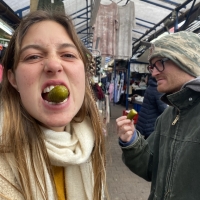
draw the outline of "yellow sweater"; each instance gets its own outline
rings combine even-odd
[[[64,169],[63,167],[53,166],[53,171],[54,179],[56,187],[58,198],[58,200],[66,200],[65,188],[64,173]]]

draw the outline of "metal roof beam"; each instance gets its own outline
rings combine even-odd
[[[153,27],[146,26],[142,24],[138,23],[135,24],[149,29]]]
[[[165,20],[171,17],[172,13],[172,12],[162,20],[149,30],[136,41],[131,45],[133,45],[141,40],[143,37],[147,35],[154,30],[156,30],[156,27],[160,26]],[[192,1],[194,0],[188,0],[186,1],[181,5],[173,10],[178,11]],[[134,50],[134,45],[133,48]]]
[[[188,19],[189,21],[189,23],[191,23],[199,16],[200,8],[200,3],[199,3],[195,5],[192,13],[191,14],[190,18]],[[183,15],[179,16],[179,22],[180,22],[184,21],[187,17],[189,12],[191,11],[189,10],[186,11],[188,12],[181,14]],[[155,35],[159,35],[163,33],[164,32],[163,29],[158,30],[155,34]],[[153,35],[151,35],[148,40],[150,41],[155,38]],[[169,28],[173,27],[173,24],[175,23],[171,22],[168,26]],[[180,31],[181,31],[183,26],[182,26],[177,30]]]
[[[197,18],[198,14],[199,16],[200,3],[199,3],[194,6],[193,12],[190,18],[190,21],[192,21]],[[157,34],[157,36],[162,34],[162,33],[166,31],[165,27],[162,28],[150,36],[149,35],[148,41],[150,41],[156,37]],[[132,49],[133,50],[132,52],[133,56],[134,54],[140,46],[140,42],[139,44],[140,39],[139,39],[132,44],[136,44],[135,48],[134,45]],[[185,14],[184,12],[180,17],[179,15],[179,22],[180,22],[184,21],[190,10],[187,10]],[[188,0],[185,2],[180,6],[174,9],[178,11],[192,1],[194,0]],[[173,27],[174,23],[175,22],[172,22],[167,26],[170,27],[168,28]],[[164,19],[159,23],[159,24],[168,18],[171,15],[169,15]],[[178,30],[181,31],[181,29]],[[149,30],[148,34],[150,32]],[[158,27],[158,24],[157,25]]]
[[[134,30],[132,30],[132,31],[143,35],[144,33]]]
[[[22,12],[31,8],[29,7],[31,6],[27,6],[23,8],[16,11],[15,12],[21,19],[23,17]]]
[[[173,2],[175,1],[167,0],[161,0],[163,1],[170,4],[177,6],[178,6],[182,5],[179,3]]]
[[[175,9],[165,6],[164,6],[160,4],[158,4],[148,0],[139,0],[141,1],[152,4],[156,6],[161,7],[165,9],[171,10],[171,11]]]
[[[0,3],[0,11],[1,19],[4,21],[13,28],[15,29],[18,24],[20,23],[21,19],[7,4],[3,1],[1,0]]]
[[[81,24],[86,22],[87,27],[88,25],[88,21],[91,19],[89,17],[82,17],[83,15],[87,15],[88,16],[88,11],[87,11],[83,13],[78,16],[77,16],[71,19],[74,20],[78,18],[79,19],[86,19],[76,24],[75,23],[75,27]]]
[[[85,20],[76,24],[75,23],[75,27],[86,22],[88,20]]]
[[[87,20],[89,18],[87,17],[83,17],[79,16],[75,18],[83,19]],[[86,13],[85,12],[85,14],[86,14]]]
[[[189,13],[187,15],[185,22],[182,26],[182,29],[185,29],[186,28],[188,24],[188,20],[190,16],[193,11],[194,5],[196,1],[197,0],[194,0],[190,9]],[[177,27],[177,29],[178,29],[178,28]]]
[[[138,18],[135,19],[151,24],[154,25],[156,24],[151,22]]]
[[[79,33],[83,34],[85,33],[81,33],[84,31],[88,29],[89,28],[91,27],[87,27],[83,29],[76,33],[81,34]]]
[[[93,33],[80,33],[82,34],[86,34],[92,36],[93,36]]]
[[[84,36],[80,39],[83,40],[89,39],[93,36],[89,35],[90,36],[87,35],[85,36]]]
[[[84,8],[79,10],[74,13],[73,13],[70,15],[71,17],[76,14],[81,13],[79,12],[83,11],[87,9],[86,7]],[[90,5],[89,7],[91,7]]]
[[[81,18],[82,16],[87,14],[89,12],[87,11],[83,13],[71,19],[73,19],[73,20],[77,18]],[[84,10],[85,10],[85,9],[84,8]],[[89,9],[89,11],[90,11],[90,10]],[[77,11],[77,13],[78,13],[78,12]]]
[[[150,42],[142,41],[141,40],[141,45],[143,45],[147,47],[150,47],[151,45],[151,43]]]
[[[89,18],[88,14],[89,10],[88,4],[88,0],[86,0],[87,14],[86,12],[87,19]],[[87,23],[87,35],[89,32],[89,27],[88,20],[87,21],[86,25]]]
[[[130,0],[127,0],[125,4],[126,5]]]

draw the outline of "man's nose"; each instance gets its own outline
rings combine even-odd
[[[151,74],[152,76],[153,77],[157,77],[155,76],[161,73],[155,68],[157,67],[154,67]]]

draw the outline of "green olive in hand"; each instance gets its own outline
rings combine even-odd
[[[62,102],[69,96],[69,92],[67,88],[64,86],[62,85],[58,85],[54,87],[48,94],[48,98],[50,102],[58,103]]]
[[[132,120],[133,119],[136,114],[137,116],[137,111],[133,109],[131,109],[127,116],[127,120],[128,119]]]

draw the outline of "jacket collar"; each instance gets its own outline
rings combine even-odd
[[[164,94],[161,98],[161,100],[165,102],[167,104],[171,106],[182,107],[182,106],[185,107],[189,99],[190,99],[190,103],[194,102],[194,100],[199,98],[200,94],[200,76],[196,78],[191,80],[192,81],[187,82],[182,86],[181,90],[175,93],[171,94]]]
[[[179,110],[184,109],[189,106],[194,104],[198,99],[199,102],[200,98],[200,93],[191,89],[186,87],[175,93],[171,94],[166,94],[161,97],[161,100],[165,102],[167,104],[174,107],[178,108]]]

